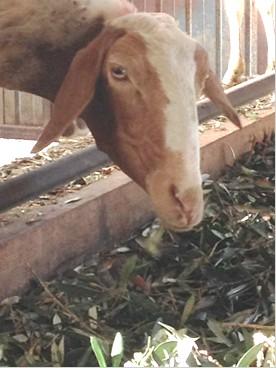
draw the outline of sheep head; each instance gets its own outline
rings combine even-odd
[[[80,116],[84,119],[95,138],[99,148],[107,153],[120,168],[148,192],[158,215],[168,228],[178,231],[188,230],[200,222],[203,214],[203,194],[201,186],[200,161],[200,152],[198,136],[197,95],[202,90],[213,100],[236,125],[240,125],[239,119],[210,68],[206,51],[178,28],[173,18],[164,14],[142,14],[137,13],[124,16],[111,21],[96,38],[76,54],[56,97],[52,117],[35,146],[33,152],[41,150],[58,137],[74,119]]]

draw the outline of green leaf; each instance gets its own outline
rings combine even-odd
[[[141,237],[137,237],[136,240],[141,247],[142,247],[149,253],[153,256],[157,256],[160,254],[160,250],[162,247],[162,239],[165,232],[165,230],[162,225],[156,229],[155,228],[145,240]]]
[[[112,363],[113,367],[119,367],[121,363],[123,355],[123,338],[120,332],[117,332],[114,339],[111,351]]]
[[[257,171],[252,169],[250,169],[246,167],[243,165],[241,165],[241,171],[244,175],[249,176],[255,176],[257,173]]]
[[[241,358],[237,364],[237,367],[250,367],[251,364],[256,360],[257,356],[258,353],[260,352],[264,345],[264,342],[261,343],[256,345],[250,348]]]
[[[162,366],[167,361],[172,357],[173,357],[177,344],[177,341],[168,341],[161,343],[155,348],[153,352],[153,356],[157,363]]]
[[[196,300],[195,296],[193,293],[189,298],[185,304],[184,310],[183,310],[180,323],[180,325],[182,328],[187,320],[188,320],[190,316],[193,312]]]
[[[119,287],[123,289],[125,289],[135,269],[138,257],[136,255],[132,255],[134,256],[129,257],[126,262],[123,266],[121,271],[120,274]]]
[[[90,321],[89,319],[90,326],[92,329],[96,329],[98,324],[97,323],[97,317],[98,319],[97,310],[97,306],[95,305],[93,306],[88,309],[88,314]]]
[[[221,233],[218,231],[214,229],[211,229],[211,232],[218,238],[222,240],[226,239],[225,238],[225,236]]]
[[[231,342],[224,334],[220,323],[212,319],[209,319],[207,323],[210,329],[214,334],[217,338],[216,342],[222,343],[229,347],[232,346]]]
[[[101,344],[100,340],[93,336],[91,338],[90,336],[90,341],[91,347],[95,355],[99,365],[99,367],[104,368],[108,367],[107,366],[105,358]]]

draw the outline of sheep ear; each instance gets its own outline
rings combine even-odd
[[[216,105],[237,127],[241,128],[241,122],[239,117],[237,113],[231,104],[228,98],[225,94],[223,89],[217,77],[214,72],[210,69],[207,52],[200,46],[198,44],[195,53],[195,60],[197,69],[196,72],[196,82],[199,92],[203,92]]]
[[[96,82],[100,72],[104,58],[108,50],[115,40],[124,35],[124,31],[110,28],[106,28],[93,41],[89,43],[87,47],[78,51],[73,60],[55,99],[52,115],[51,119],[45,127],[37,142],[33,148],[31,153],[35,153],[46,147],[63,133],[68,125],[72,123],[82,112],[88,104],[94,97]]]

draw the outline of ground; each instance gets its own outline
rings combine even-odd
[[[12,139],[8,139],[0,138],[1,155],[0,156],[0,167],[4,165],[6,165],[10,163],[16,159],[22,157],[31,157],[27,154],[31,151],[32,146],[34,145],[35,141],[22,140]]]

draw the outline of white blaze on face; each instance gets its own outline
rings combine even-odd
[[[166,95],[170,101],[166,109],[166,129],[165,131],[166,145],[169,150],[182,156],[183,162],[183,169],[185,185],[188,188],[200,183],[199,158],[198,123],[198,118],[196,104],[195,75],[196,71],[196,66],[194,58],[196,45],[194,41],[176,27],[170,28],[171,33],[166,36],[156,51],[150,55],[151,61],[156,67]],[[166,51],[166,57],[160,57],[164,52],[164,48]]]
[[[195,54],[197,43],[180,30],[173,18],[165,14],[153,14],[137,13],[118,18],[110,23],[113,27],[118,27],[138,33],[144,41],[147,48],[146,57],[157,73],[162,87],[162,92],[158,88],[151,93],[161,93],[166,96],[168,103],[159,107],[164,109],[164,120],[160,122],[159,130],[156,134],[163,134],[164,144],[164,157],[147,175],[145,179],[145,185],[157,213],[167,227],[174,230],[181,231],[188,229],[196,225],[202,219],[203,211],[203,194],[201,186],[198,129],[198,119],[196,105],[196,92],[195,81],[196,69]],[[146,101],[150,111],[151,105],[151,97],[149,94]]]
[[[198,119],[196,105],[195,76],[196,70],[196,66],[194,58],[196,47],[196,42],[179,29],[175,21],[171,16],[161,13],[138,14],[138,13],[125,16],[113,21],[112,25],[138,32],[144,39],[148,49],[148,57],[150,62],[154,67],[158,74],[165,93],[169,101],[165,113],[166,117],[165,138],[166,147],[172,152],[181,154],[183,161],[183,180],[187,188],[201,183],[200,170],[198,131]]]

